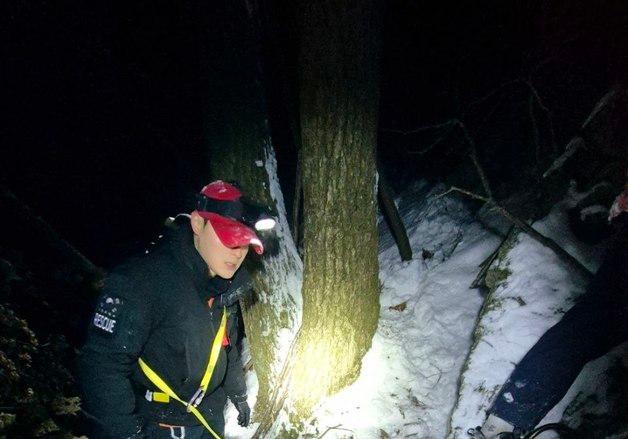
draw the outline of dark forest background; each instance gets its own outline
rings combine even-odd
[[[207,145],[208,131],[220,126],[220,99],[214,84],[237,71],[237,66],[226,65],[230,48],[223,34],[243,5],[228,2],[172,1],[87,2],[65,1],[5,1],[1,28],[5,49],[3,57],[3,158],[0,169],[3,183],[97,265],[109,266],[156,235],[165,217],[183,210],[189,196],[206,182],[209,159]],[[562,150],[595,103],[613,84],[622,82],[627,75],[627,7],[621,2],[426,2],[394,1],[386,2],[381,81],[379,155],[396,191],[418,178],[441,179],[459,169],[463,159],[447,148],[460,140],[454,135],[425,156],[413,153],[434,142],[436,131],[405,135],[394,133],[445,122],[453,117],[462,118],[474,134],[489,174],[496,182],[522,172],[531,136],[527,88],[509,81],[530,80],[553,118],[556,148]],[[267,1],[261,4],[263,71],[274,143],[279,159],[281,181],[289,204],[294,177],[295,149],[293,128],[298,90],[297,44],[298,38],[294,2]],[[545,115],[536,107],[542,142],[549,142]],[[481,99],[502,86],[501,91],[490,99]]]

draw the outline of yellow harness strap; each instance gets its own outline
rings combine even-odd
[[[221,439],[219,435],[213,430],[197,408],[192,403],[196,398],[196,393],[191,402],[185,402],[159,377],[157,373],[150,368],[140,357],[138,361],[141,369],[149,380],[163,393],[155,392],[155,396],[159,395],[155,401],[162,402],[169,402],[165,400],[171,398],[186,406],[187,411],[192,413],[197,419],[210,433],[216,439]],[[227,313],[224,307],[219,329],[213,341],[206,370],[201,382],[199,390],[204,395],[211,379],[220,351],[226,328]]]

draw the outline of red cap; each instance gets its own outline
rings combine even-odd
[[[197,210],[198,214],[209,221],[221,242],[227,247],[231,248],[251,245],[257,254],[262,254],[264,250],[262,242],[253,230],[240,222],[222,215],[209,211]],[[238,201],[242,194],[237,188],[228,183],[219,180],[206,185],[201,191],[201,195],[211,199],[222,201]]]
[[[205,196],[216,200],[227,201],[235,201],[239,199],[243,194],[234,186],[221,180],[217,180],[204,186],[200,193]]]

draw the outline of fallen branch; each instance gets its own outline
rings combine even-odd
[[[441,197],[453,192],[458,192],[477,200],[487,203],[489,207],[499,213],[513,224],[528,234],[532,238],[538,242],[554,251],[557,255],[561,259],[577,270],[584,277],[589,280],[592,278],[593,274],[576,259],[553,240],[549,238],[537,231],[524,221],[512,214],[492,199],[482,196],[471,191],[454,186],[436,197]]]

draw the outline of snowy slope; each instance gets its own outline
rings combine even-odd
[[[586,283],[576,272],[566,265],[550,250],[523,233],[515,237],[510,250],[492,267],[507,274],[497,285],[488,297],[476,329],[475,340],[461,383],[459,399],[451,421],[451,437],[465,437],[468,427],[482,424],[486,410],[491,404],[496,393],[519,361],[547,329],[554,325],[573,304],[575,299],[585,291]],[[572,190],[565,201],[557,204],[546,218],[534,224],[534,228],[556,241],[591,270],[596,271],[601,255],[601,249],[585,246],[575,239],[568,228],[567,210],[576,204],[581,195]],[[561,420],[562,411],[557,408],[544,422]],[[562,405],[562,410],[570,399],[566,397]]]
[[[406,226],[413,251],[413,261],[403,262],[385,223],[380,218],[380,278],[382,285],[380,321],[371,349],[364,358],[361,375],[354,384],[320,404],[302,437],[377,439],[391,437],[444,438],[453,431],[459,437],[466,436],[459,433],[481,422],[495,390],[506,378],[516,362],[549,326],[556,322],[577,296],[584,291],[583,282],[549,251],[524,235],[519,236],[503,263],[512,274],[490,297],[479,320],[484,301],[478,290],[468,289],[478,272],[478,266],[502,241],[475,221],[460,199],[453,197],[436,197],[446,189],[423,184],[416,184],[396,201]],[[565,211],[578,197],[573,195],[534,227],[557,240],[592,269],[597,267],[599,251],[577,244],[566,229]],[[586,377],[596,377],[604,367],[616,361],[616,357],[602,360],[585,371],[553,416],[558,419],[569,402],[580,395],[586,399]],[[228,408],[228,438],[250,438],[255,428],[242,429],[236,426],[234,408]],[[248,378],[252,404],[256,385],[255,374],[249,373]],[[474,342],[476,323],[480,329]]]
[[[434,195],[444,191],[444,187],[430,188],[418,186],[400,199],[399,208],[407,228],[414,255],[413,261],[403,263],[385,225],[381,223],[380,276],[382,287],[380,323],[371,348],[364,360],[362,373],[357,382],[320,406],[316,413],[318,432],[323,433],[328,427],[337,427],[324,437],[345,437],[368,438],[415,436],[441,438],[446,434],[448,417],[454,402],[459,374],[471,341],[470,335],[482,300],[478,293],[468,288],[476,274],[478,262],[483,260],[499,242],[471,220],[470,214],[460,202],[445,198],[437,199]]]

